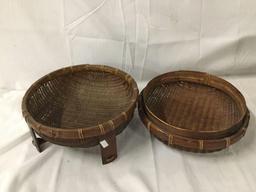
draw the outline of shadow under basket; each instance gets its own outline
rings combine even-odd
[[[31,135],[33,139],[33,143],[39,152],[43,151],[40,145],[46,141],[60,145],[74,147],[90,147],[100,144],[103,165],[112,161],[117,158],[116,135],[120,133],[127,125],[132,118],[136,104],[138,93],[137,85],[133,78],[128,74],[118,69],[102,65],[78,65],[61,69],[53,72],[43,77],[34,83],[28,90],[23,98],[22,105],[22,113],[30,129]]]
[[[217,77],[206,73],[190,71],[177,71],[161,75],[151,80],[140,94],[139,103],[139,115],[144,124],[154,136],[166,144],[184,150],[195,152],[211,152],[223,149],[238,141],[245,134],[248,124],[250,115],[244,98],[240,92],[232,85],[226,81]]]

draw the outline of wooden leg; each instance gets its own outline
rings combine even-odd
[[[101,153],[102,159],[102,163],[105,164],[109,163],[116,159],[117,157],[117,153],[116,140],[116,136],[114,132],[105,136],[100,142]]]
[[[35,132],[32,128],[28,128],[30,129],[30,133],[32,137],[33,141],[32,139],[32,144],[35,146],[38,151],[38,152],[42,152],[41,143],[42,145],[45,141],[41,138],[37,138]]]

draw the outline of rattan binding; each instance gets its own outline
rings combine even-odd
[[[151,133],[166,144],[185,150],[197,152],[210,152],[220,150],[229,146],[239,140],[245,133],[249,120],[249,113],[243,96],[233,85],[222,79],[206,73],[190,71],[178,71],[164,74],[157,77],[150,81],[141,93],[139,101],[139,113],[142,120]]]
[[[39,151],[41,151],[41,144],[43,140],[60,145],[75,147],[88,147],[96,145],[102,140],[106,140],[109,146],[105,148],[101,146],[102,154],[102,160],[104,164],[113,161],[116,157],[116,143],[115,136],[122,131],[132,118],[138,95],[138,90],[137,85],[133,78],[128,74],[118,69],[102,65],[78,65],[60,69],[49,74],[41,78],[30,87],[23,98],[22,107],[22,113],[27,123],[30,128],[34,143]],[[42,139],[36,137],[38,134]]]

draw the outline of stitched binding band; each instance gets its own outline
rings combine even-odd
[[[152,123],[149,121],[148,120],[147,127],[150,132],[151,126]]]
[[[230,137],[229,137],[225,139],[226,141],[226,147],[229,147],[231,142],[230,141]]]
[[[111,120],[108,121],[108,122],[110,125],[112,130],[114,130],[115,129],[114,122]]]
[[[170,134],[168,137],[168,145],[173,145],[173,135]]]
[[[204,141],[203,140],[199,140],[199,149],[202,150],[204,149]]]
[[[101,134],[104,134],[105,132],[104,128],[102,124],[97,125],[99,126]]]
[[[121,114],[123,115],[126,121],[127,121],[128,118],[126,112],[122,112]]]

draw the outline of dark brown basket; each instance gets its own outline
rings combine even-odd
[[[157,77],[150,81],[141,94],[139,102],[139,111],[141,119],[151,132],[154,135],[165,143],[186,150],[198,152],[209,152],[222,149],[239,140],[245,134],[249,119],[249,115],[244,98],[240,92],[236,88],[226,81],[215,76],[205,73],[189,71],[178,71],[164,74]]]
[[[31,131],[34,144],[40,152],[41,150],[40,144],[44,141],[66,146],[77,147],[88,147],[96,145],[101,141],[106,140],[109,146],[105,148],[101,146],[103,164],[113,161],[117,157],[116,146],[116,135],[122,131],[132,118],[135,107],[138,94],[137,84],[130,75],[118,69],[102,65],[79,65],[61,69],[51,73],[43,77],[34,83],[28,90],[23,98],[22,107],[23,115]],[[42,138],[37,138],[36,134],[40,136]]]

